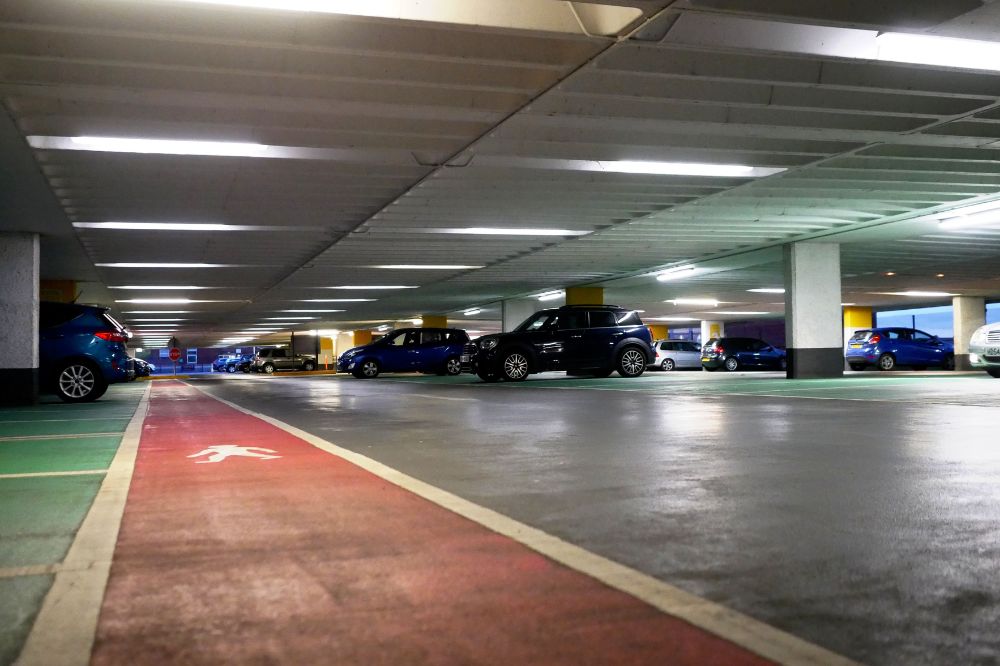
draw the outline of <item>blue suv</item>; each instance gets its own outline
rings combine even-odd
[[[918,370],[930,367],[939,367],[949,370],[954,369],[954,347],[952,339],[944,339],[913,328],[892,327],[860,330],[854,333],[848,342],[845,357],[852,370],[862,370],[870,366],[874,366],[881,370],[892,370],[899,366],[908,366]]]
[[[616,306],[580,305],[538,311],[511,332],[484,336],[467,346],[462,358],[463,368],[475,373],[484,381],[523,381],[529,374],[553,370],[565,370],[569,374],[605,377],[616,371],[623,377],[638,377],[655,358],[650,331],[645,327],[636,312]]]
[[[445,328],[409,328],[390,331],[382,338],[370,344],[349,349],[337,359],[337,372],[350,372],[357,378],[375,378],[382,372],[424,372],[442,375],[456,375],[461,372],[460,357],[469,337],[465,330]]]
[[[127,352],[126,344],[130,334],[127,329],[108,314],[108,308],[94,306],[49,302],[42,302],[40,306],[39,348],[40,358],[40,381],[43,389],[54,392],[65,402],[88,402],[100,398],[112,383],[125,382],[134,378],[134,362]]]

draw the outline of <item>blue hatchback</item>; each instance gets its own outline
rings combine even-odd
[[[852,370],[862,370],[871,365],[881,370],[892,370],[899,366],[908,366],[918,370],[928,367],[940,367],[946,369],[954,369],[954,348],[952,340],[937,337],[913,328],[892,327],[860,330],[854,333],[848,342],[845,357]]]
[[[349,372],[358,378],[375,378],[382,372],[430,372],[442,375],[458,375],[461,371],[461,356],[463,348],[469,337],[465,330],[441,328],[413,328],[390,331],[382,338],[370,344],[350,349],[340,356],[337,365],[337,372]]]
[[[40,366],[40,382],[43,389],[55,392],[65,402],[87,402],[95,400],[104,394],[110,384],[134,379],[134,362],[127,352],[126,344],[130,334],[127,329],[108,314],[108,308],[94,306],[48,302],[42,302],[40,308],[39,342]]]

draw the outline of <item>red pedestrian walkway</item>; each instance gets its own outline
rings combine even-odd
[[[93,652],[94,664],[183,662],[188,663],[377,664],[456,663],[537,664],[634,663],[665,664],[761,664],[763,659],[540,555],[522,545],[429,502],[257,418],[234,409],[179,382],[161,382],[153,390]]]

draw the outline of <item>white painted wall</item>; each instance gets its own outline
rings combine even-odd
[[[532,297],[532,299],[510,299],[502,302],[502,331],[506,332],[514,329],[530,316],[539,310],[548,308],[559,307],[565,304],[565,298],[542,302]]]

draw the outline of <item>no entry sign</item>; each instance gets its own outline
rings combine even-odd
[[[181,356],[181,350],[175,347],[170,349],[169,353],[169,357],[171,361],[175,362],[179,360]]]

